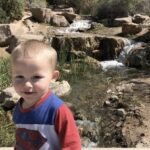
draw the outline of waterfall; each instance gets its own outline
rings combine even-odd
[[[119,56],[114,60],[104,61],[100,62],[100,65],[102,70],[106,71],[110,69],[118,69],[125,68],[125,64],[127,59],[127,57],[129,53],[132,49],[135,49],[143,45],[143,42],[135,42],[135,41],[124,38],[122,38],[124,42],[124,46],[125,45],[122,50]],[[56,31],[59,33],[81,33],[78,31],[85,31],[91,28],[92,27],[92,23],[91,20],[76,20],[71,24],[70,25],[70,26],[65,28],[59,29]]]
[[[122,50],[119,56],[115,60],[103,61],[100,63],[101,67],[103,71],[106,71],[110,69],[118,69],[125,68],[125,64],[127,57],[129,53],[132,49],[135,49],[142,46],[144,43],[142,42],[136,42],[132,40],[127,39],[123,39],[125,44],[125,45]]]
[[[91,21],[89,20],[75,20],[75,22],[74,20],[72,24],[70,24],[70,26],[66,28],[56,30],[60,33],[72,33],[80,31],[85,31],[91,28]]]
[[[136,42],[132,40],[124,39],[125,46],[124,47],[117,60],[117,61],[122,63],[125,64],[127,57],[129,53],[132,49],[135,49],[142,46],[144,43],[142,42]]]

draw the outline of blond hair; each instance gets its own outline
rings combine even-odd
[[[13,50],[11,54],[12,62],[12,63],[16,61],[15,60],[24,58],[28,58],[39,57],[44,56],[46,60],[47,57],[48,58],[50,63],[51,64],[53,69],[55,69],[57,62],[57,55],[56,51],[52,47],[45,43],[41,41],[37,40],[27,40],[27,41],[20,44]]]

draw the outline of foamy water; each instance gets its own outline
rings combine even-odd
[[[69,25],[71,26],[61,29],[56,30],[60,33],[69,33],[81,31],[87,30],[91,28],[91,21],[89,20],[76,20],[75,22],[74,20],[72,24]]]

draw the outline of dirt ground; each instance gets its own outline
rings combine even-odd
[[[133,75],[129,77],[127,74],[122,76],[118,75],[113,75],[113,76],[106,74],[106,76],[100,75],[101,73],[96,75],[92,74],[91,77],[84,78],[84,80],[78,81],[72,88],[72,93],[67,99],[68,102],[72,102],[78,109],[82,111],[83,118],[88,118],[89,120],[93,120],[96,118],[101,118],[101,122],[98,126],[100,127],[99,136],[99,147],[135,147],[139,148],[144,147],[150,147],[150,131],[149,133],[150,125],[150,120],[149,122],[150,114],[150,75],[148,71],[139,71]],[[119,87],[125,86],[127,85],[133,85],[123,91],[122,90],[122,95],[119,99],[119,103],[113,103],[113,105],[109,107],[104,107],[104,102],[107,101],[109,96],[107,92],[109,90],[111,90],[113,94],[117,95],[116,89]],[[128,115],[124,118],[117,116],[113,113],[120,108],[125,110]],[[123,125],[119,126],[120,122]],[[110,135],[109,138],[105,136]],[[121,77],[121,80],[117,79]],[[109,83],[106,81],[109,80]]]
[[[150,147],[150,119],[149,121],[150,115],[150,77],[146,77],[148,78],[141,78],[133,79],[132,81],[136,83],[136,84],[140,84],[142,85],[139,89],[139,93],[142,93],[141,91],[143,91],[143,98],[141,96],[141,117],[143,118],[143,122],[144,128],[141,129],[141,130],[143,134],[142,136],[141,134],[141,140],[137,143],[136,147],[138,148],[143,147]],[[145,88],[145,92],[144,94],[144,90]]]

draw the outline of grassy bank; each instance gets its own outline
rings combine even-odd
[[[11,84],[10,69],[10,58],[9,57],[7,58],[1,58],[0,61],[0,90],[4,89],[10,85]]]

